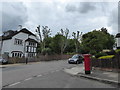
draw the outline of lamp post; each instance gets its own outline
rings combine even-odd
[[[27,49],[26,60],[25,58],[26,62],[25,63],[27,64],[29,60],[28,55],[29,57],[29,47],[27,47],[28,51]],[[29,38],[30,34],[28,34],[28,40]],[[29,46],[29,41],[28,41],[28,45],[26,46]]]

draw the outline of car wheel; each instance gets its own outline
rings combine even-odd
[[[76,61],[76,64],[79,64],[79,61]]]
[[[68,63],[69,64],[70,64],[69,60]]]

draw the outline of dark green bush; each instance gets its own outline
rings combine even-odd
[[[120,52],[120,49],[116,49],[115,51],[116,53]]]
[[[44,55],[48,54],[49,56],[52,52],[50,48],[46,48],[42,49],[42,54]]]
[[[98,53],[94,55],[96,56],[94,57],[98,58],[102,56],[107,56],[107,53],[101,52]]]
[[[111,52],[105,52],[109,55],[115,55],[115,51],[113,50],[109,51]]]

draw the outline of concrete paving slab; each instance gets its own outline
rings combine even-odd
[[[114,72],[110,72],[97,70],[93,70],[92,69],[91,74],[85,74],[84,67],[82,67],[76,66],[78,67],[74,67],[70,69],[66,69],[64,70],[65,72],[70,74],[73,75],[86,78],[99,81],[107,83],[110,83],[118,85],[119,84],[118,79],[118,73]]]

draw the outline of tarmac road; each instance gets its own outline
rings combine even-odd
[[[116,88],[110,84],[107,84],[92,80],[87,79],[74,76],[73,76],[69,74],[64,72],[64,69],[67,68],[71,68],[76,66],[76,64],[68,64],[66,60],[63,60],[59,61],[43,62],[31,64],[25,65],[12,66],[5,68],[3,68],[3,87],[6,88]],[[81,66],[82,67],[84,65],[79,64],[79,66]]]
[[[46,62],[30,63],[26,64],[28,65],[24,64],[18,65],[6,66],[8,67],[4,66],[6,68],[2,68],[2,85],[3,87],[16,82],[20,81],[33,76],[46,73],[57,70],[60,70],[64,68],[70,68],[75,66],[77,66],[72,64],[68,65],[67,60],[62,60],[58,61],[54,61]]]

